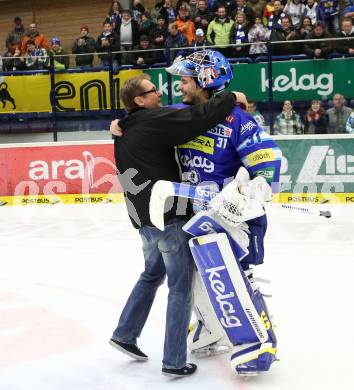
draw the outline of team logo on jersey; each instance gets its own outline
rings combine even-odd
[[[215,172],[214,171],[214,163],[208,159],[204,157],[200,156],[195,156],[181,155],[180,157],[180,161],[183,166],[189,168],[201,168],[204,172],[209,173]]]
[[[182,181],[187,181],[192,184],[198,184],[200,181],[200,175],[198,171],[194,169],[191,170],[186,172],[183,172],[182,175]]]
[[[220,124],[216,126],[208,131],[208,133],[223,137],[230,138],[232,134],[232,128],[230,128],[222,124]]]
[[[257,127],[256,123],[254,123],[254,122],[250,120],[246,123],[241,125],[241,134],[246,133],[244,132],[249,131]]]
[[[198,136],[198,137],[182,145],[179,145],[179,148],[185,148],[197,150],[208,154],[214,154],[214,139],[209,137],[202,136]]]

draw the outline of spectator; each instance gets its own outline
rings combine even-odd
[[[44,35],[39,33],[36,23],[32,23],[29,25],[29,29],[22,41],[21,52],[22,56],[23,55],[27,53],[27,44],[29,40],[34,41],[36,50],[41,48],[45,48],[46,53],[49,48],[48,42]]]
[[[21,53],[19,47],[14,47],[13,52],[9,49],[4,53],[4,55],[2,67],[0,65],[0,69],[3,69],[4,71],[9,72],[19,70],[24,70],[26,66],[25,64],[25,60],[22,56],[21,58]]]
[[[117,25],[120,23],[123,9],[119,1],[113,1],[112,3],[109,11],[104,22],[104,23],[108,23],[112,26],[112,30],[116,32],[117,29]]]
[[[141,35],[139,39],[139,45],[135,46],[133,50],[143,50],[143,53],[142,51],[134,53],[134,58],[135,56],[134,63],[136,65],[150,65],[157,61],[156,60],[155,52],[150,50],[155,48],[154,47],[150,42],[149,37],[146,35]]]
[[[277,44],[273,49],[273,54],[286,55],[297,54],[299,51],[299,46],[294,43],[290,43],[290,41],[294,41],[298,40],[298,36],[297,32],[292,24],[290,16],[286,15],[282,18],[281,23],[282,29],[276,29],[273,36],[273,39],[279,41],[285,41],[289,42],[285,44]]]
[[[112,25],[107,22],[105,22],[103,26],[103,31],[98,37],[96,43],[96,50],[99,54],[100,52],[99,57],[101,61],[101,64],[104,69],[109,67],[110,63],[110,58],[108,53],[113,52],[119,51],[119,40],[118,35],[114,33],[112,29]],[[112,62],[113,70],[116,74],[119,70],[118,59],[118,54],[112,54]]]
[[[268,23],[267,28],[268,26],[269,31],[271,31],[270,35],[270,39],[271,41],[275,41],[272,36],[276,30],[282,30],[282,28],[281,21],[284,16],[285,18],[285,13],[283,11],[283,6],[280,0],[275,0],[274,3],[274,9],[272,13],[269,17],[268,19]]]
[[[162,15],[163,10],[162,9],[164,5],[165,1],[166,0],[160,0],[162,1],[157,0],[156,4],[155,5],[151,11],[151,15],[153,20],[157,22],[157,18],[160,14],[161,15],[165,17],[165,15]],[[167,25],[167,18],[165,18],[166,22]]]
[[[197,10],[194,19],[195,28],[197,29],[201,28],[204,32],[205,37],[206,35],[208,26],[213,17],[212,13],[207,9],[207,5],[206,0],[200,0],[198,1]]]
[[[142,15],[139,32],[139,35],[147,35],[149,36],[151,32],[154,28],[155,27],[155,23],[153,21],[149,12],[147,11],[145,11]]]
[[[305,16],[302,21],[302,23],[299,31],[299,35],[300,39],[305,40],[309,39],[313,31],[313,27],[311,19],[309,16]]]
[[[340,34],[338,34],[338,37],[343,38],[348,38],[347,40],[343,41],[339,41],[337,42],[338,46],[338,50],[341,54],[350,55],[354,55],[354,29],[352,19],[347,17],[343,19],[341,24],[342,28]]]
[[[134,0],[133,3],[132,10],[132,14],[133,20],[134,20],[139,24],[141,23],[142,17],[142,16],[146,11],[145,7],[141,4],[140,0]]]
[[[132,15],[130,10],[126,9],[122,11],[122,18],[116,27],[116,32],[119,37],[120,41],[120,50],[126,52],[131,51],[133,47],[137,45],[139,41],[139,27],[136,21],[132,20]],[[121,64],[127,64],[130,62],[129,57],[129,53],[123,53],[121,56]]]
[[[198,9],[197,4],[198,4],[198,0],[190,0],[189,3],[189,13],[192,20],[194,23],[194,19]]]
[[[346,132],[352,134],[354,134],[354,112],[352,111],[346,123]]]
[[[297,29],[300,28],[301,20],[303,14],[305,10],[305,7],[301,0],[289,0],[287,4],[285,5],[284,9],[284,13],[285,13],[291,17],[292,24],[296,30]]]
[[[266,0],[248,0],[246,4],[246,6],[252,9],[256,19],[256,17],[262,18],[266,4]]]
[[[256,102],[252,101],[249,101],[247,111],[254,119],[257,123],[257,124],[263,128],[264,128],[265,124],[265,120],[263,116],[257,109]]]
[[[255,20],[255,14],[253,10],[253,9],[246,5],[246,0],[232,0],[227,10],[228,15],[229,15],[234,19],[236,16],[237,12],[243,12],[245,15],[247,22],[248,26],[250,26],[254,24]]]
[[[330,1],[326,0],[318,0],[318,19],[324,23],[325,28],[328,33],[339,33],[340,30],[339,25],[339,1],[337,0]]]
[[[169,55],[167,51],[165,52],[165,56],[166,60],[171,62],[172,63],[174,59],[178,56],[183,56],[186,54],[186,50],[182,48],[187,47],[187,41],[184,35],[178,30],[176,25],[175,23],[171,23],[168,27],[168,35],[166,39],[166,48],[170,49],[175,48],[180,48],[180,50],[170,50]]]
[[[349,107],[345,106],[345,100],[343,95],[338,93],[333,96],[333,107],[327,110],[327,114],[329,119],[328,133],[345,133],[346,124],[350,115],[352,111]]]
[[[285,100],[283,104],[283,110],[276,118],[274,125],[274,134],[287,135],[294,135],[303,134],[303,125],[301,121],[300,115],[296,113],[293,109],[293,103],[289,100]]]
[[[306,114],[305,121],[305,134],[323,134],[327,133],[328,121],[328,117],[325,111],[321,106],[321,100],[312,100],[311,105],[309,109]]]
[[[165,0],[164,4],[160,11],[160,14],[164,16],[167,24],[170,25],[168,24],[172,23],[176,21],[177,14],[176,10],[173,6],[172,4],[172,0]]]
[[[343,10],[342,15],[344,17],[348,17],[352,18],[353,24],[354,22],[354,2],[352,1],[348,2],[347,1],[347,5],[345,9]]]
[[[199,28],[198,30],[197,28],[195,35],[195,39],[192,43],[191,45],[194,49],[192,50],[195,51],[201,50],[205,48],[205,46],[208,46],[208,42],[205,37],[205,33],[204,33],[203,29]]]
[[[320,20],[314,26],[313,32],[311,34],[309,38],[309,42],[305,43],[304,48],[304,53],[310,57],[319,58],[327,58],[332,53],[332,49],[328,41],[311,42],[312,39],[327,39],[331,37],[325,30],[324,25]]]
[[[31,70],[43,70],[47,68],[48,62],[48,57],[46,49],[39,47],[36,46],[35,40],[28,40],[27,43],[27,47],[25,59],[26,69]]]
[[[68,68],[69,68],[69,57],[66,52],[62,49],[60,41],[61,40],[57,37],[53,37],[51,41],[51,48],[49,53],[54,57],[54,69],[59,70],[64,70]]]
[[[158,49],[166,48],[165,47],[165,45],[166,39],[168,35],[168,30],[166,24],[165,18],[161,15],[160,14],[157,18],[157,23],[151,32],[150,36],[150,40],[153,45]],[[161,51],[156,52],[156,61],[159,62],[164,62],[165,60],[164,53],[161,49]]]
[[[307,5],[306,3],[305,8],[303,13],[303,17],[309,17],[311,20],[312,25],[313,25],[317,22],[317,18],[318,10],[317,12],[318,7],[318,3],[314,0],[307,0]]]
[[[82,54],[75,57],[76,65],[78,67],[84,68],[88,68],[93,66],[94,55],[90,53],[94,53],[96,49],[96,44],[94,39],[88,35],[89,29],[87,25],[82,25],[80,28],[80,34],[79,38],[75,40],[72,50],[72,54]]]
[[[178,11],[178,14],[176,22],[175,22],[178,29],[178,30],[182,32],[186,39],[189,46],[192,43],[195,38],[195,27],[193,22],[190,18],[188,9],[184,6],[181,6]]]
[[[263,15],[264,19],[263,21],[264,25],[268,26],[268,23],[270,18],[274,11],[274,0],[269,0],[271,1],[268,1],[264,9]]]
[[[22,23],[22,19],[20,17],[16,16],[14,19],[14,26],[13,30],[9,33],[6,39],[6,48],[10,50],[11,54],[12,52],[13,54],[16,47],[21,48],[23,38],[25,34],[25,29]]]
[[[256,16],[255,22],[254,26],[250,28],[248,35],[248,41],[251,43],[261,42],[265,42],[268,38],[269,33],[268,29],[265,28],[261,20],[261,17]],[[265,43],[258,43],[260,44],[255,44],[250,46],[249,53],[251,55],[267,53],[267,47]]]
[[[217,50],[227,57],[230,56],[230,51],[228,47],[224,47],[229,44],[229,38],[231,29],[234,23],[227,17],[226,12],[225,6],[219,6],[216,14],[217,14],[216,18],[210,22],[208,27],[207,34],[207,40],[213,45],[218,45]]]
[[[248,43],[248,25],[245,13],[238,11],[235,17],[235,21],[231,29],[230,34],[230,44],[236,44],[237,46],[232,47],[232,51],[233,55],[235,55],[239,57],[243,56],[247,56],[249,53],[249,46],[242,46],[242,44]]]

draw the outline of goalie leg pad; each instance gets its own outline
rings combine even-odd
[[[248,343],[259,342],[263,343],[267,341],[269,337],[265,326],[258,313],[254,304],[255,298],[255,294],[237,258],[235,258],[233,251],[226,233],[218,233],[205,236],[193,238],[189,241],[191,251],[208,294],[212,306],[220,323],[224,329],[230,341],[234,345]]]

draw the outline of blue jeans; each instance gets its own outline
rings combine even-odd
[[[192,297],[192,281],[194,269],[194,262],[188,246],[188,235],[181,229],[186,221],[175,218],[165,227],[165,231],[149,226],[140,227],[139,232],[143,242],[143,250],[145,261],[145,269],[132,291],[121,314],[118,325],[113,334],[112,338],[121,342],[136,344],[146,321],[155,297],[158,287],[163,284],[166,276],[169,290],[166,319],[163,365],[166,368],[182,368],[186,365],[187,343],[187,333],[191,315]]]

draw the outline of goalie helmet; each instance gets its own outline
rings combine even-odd
[[[206,50],[201,50],[193,53],[185,57],[177,57],[173,64],[165,70],[173,75],[193,77],[201,88],[208,89],[216,91],[220,91],[226,88],[233,76],[231,67],[227,59],[220,53],[209,49],[208,49]]]

